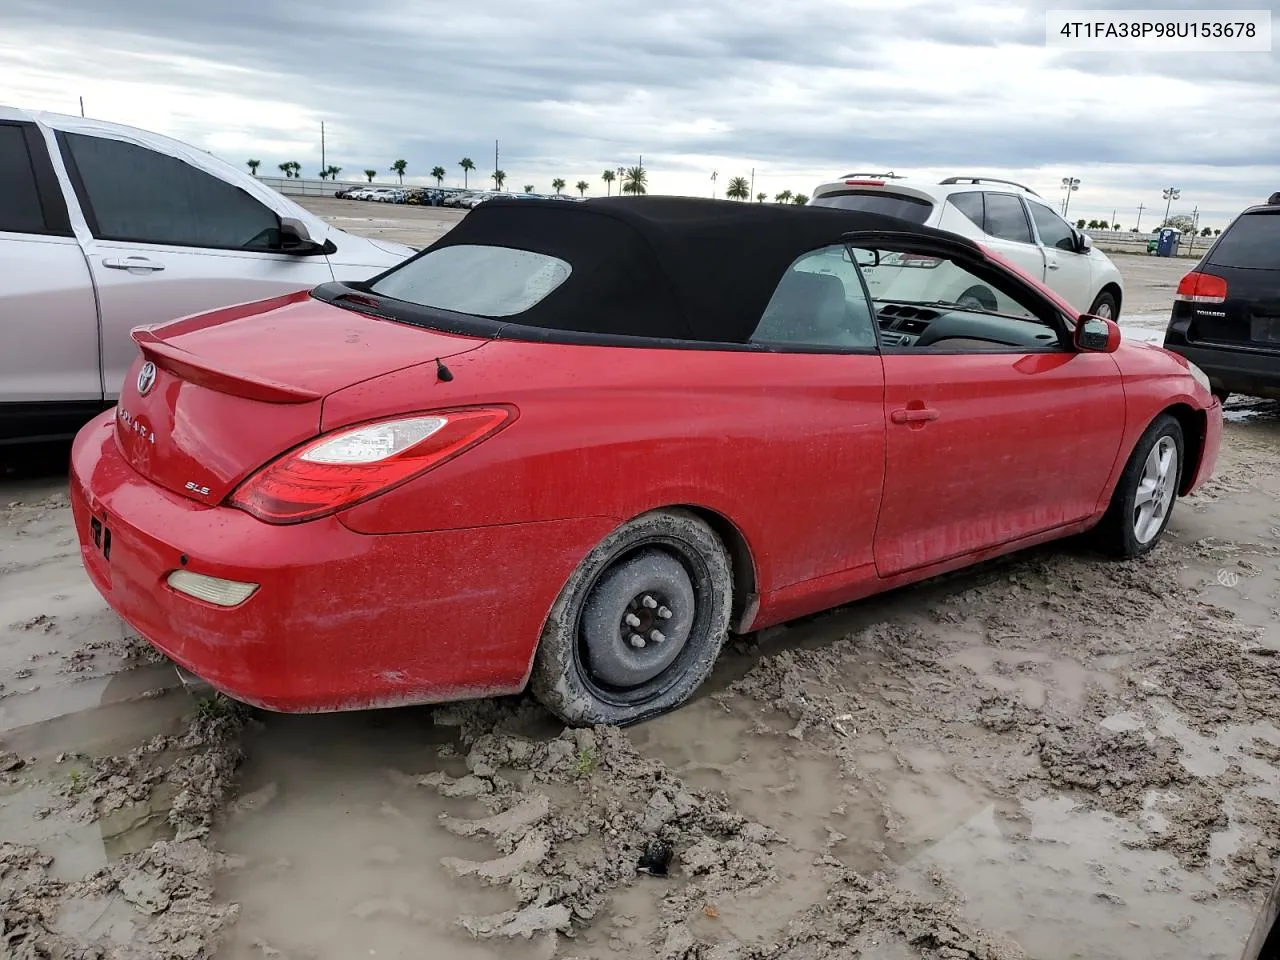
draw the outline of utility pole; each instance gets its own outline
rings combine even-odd
[[[1198,204],[1193,210],[1192,218],[1193,222],[1190,238],[1188,252],[1189,254],[1193,251],[1195,239],[1198,231]]]
[[[324,122],[322,120],[320,124],[321,132],[321,149],[322,155],[321,170],[327,173],[326,155]]]
[[[1135,229],[1140,233],[1140,229],[1141,217],[1143,212],[1145,208],[1144,204],[1140,203],[1138,209],[1138,217],[1137,222],[1135,225]]]
[[[750,185],[751,183],[748,202],[751,202],[755,200],[754,183],[754,168],[752,168],[751,172]]]
[[[495,152],[494,169],[495,175],[500,168],[499,165],[499,151],[498,140],[495,138]],[[497,186],[496,179],[495,181],[495,186]]]
[[[711,198],[715,199],[715,184],[718,177],[718,171],[713,170],[710,178],[712,183],[712,187]]]
[[[1117,214],[1117,209],[1113,208],[1113,213],[1111,221],[1108,225],[1108,230],[1113,230],[1118,229],[1117,224],[1116,218]]]
[[[80,112],[82,119],[85,115],[83,95],[79,97],[80,108]]]
[[[1162,196],[1167,200],[1165,217],[1161,226],[1167,226],[1172,200],[1180,198],[1180,189],[1173,187],[1169,187],[1164,189]]]

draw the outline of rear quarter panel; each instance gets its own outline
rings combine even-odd
[[[868,564],[884,472],[883,370],[878,355],[808,355],[495,342],[447,362],[454,379],[439,382],[430,363],[343,390],[324,401],[324,430],[378,416],[486,402],[513,403],[520,411],[518,418],[494,437],[418,479],[341,514],[344,524],[363,533],[388,533],[532,523],[578,517],[610,517],[618,523],[659,506],[690,505],[718,513],[739,531],[754,557],[757,592],[762,594],[800,581]]]

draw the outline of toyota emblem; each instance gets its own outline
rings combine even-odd
[[[153,362],[147,360],[142,367],[139,373],[136,384],[139,396],[145,396],[154,384],[156,377],[156,368]]]

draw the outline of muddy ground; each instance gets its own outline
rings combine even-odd
[[[629,730],[565,731],[524,698],[411,710],[295,717],[251,713],[181,684],[174,672],[110,614],[81,571],[65,493],[65,447],[0,452],[0,957],[345,960],[349,958],[626,958],[687,960],[1237,958],[1280,853],[1280,737],[1275,696],[1280,680],[1280,412],[1274,404],[1233,402],[1218,478],[1178,508],[1166,542],[1141,562],[1106,563],[1075,543],[1054,545],[734,642],[697,700],[678,712]]]

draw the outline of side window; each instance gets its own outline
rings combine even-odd
[[[0,185],[0,231],[22,233],[46,233],[47,226],[40,202],[33,161],[30,155],[24,128],[16,125],[0,124]]]
[[[1059,313],[1053,304],[994,264],[904,250],[858,248],[853,251],[875,307],[882,347],[891,350],[962,353],[1045,351],[1063,349],[1056,320]]]
[[[875,348],[876,342],[870,307],[855,265],[843,245],[836,244],[806,253],[793,262],[779,282],[751,339],[753,343],[781,344],[827,348]]]
[[[69,133],[58,135],[78,179],[77,189],[93,234],[99,239],[228,249],[267,250],[280,249],[279,220],[275,213],[239,188],[177,159],[141,146],[107,138]]]
[[[985,232],[994,237],[1006,240],[1030,244],[1034,242],[1022,202],[1017,196],[1010,194],[987,192],[985,196]]]
[[[1029,206],[1043,245],[1056,247],[1073,252],[1076,250],[1075,237],[1071,227],[1049,208],[1033,201],[1029,201]]]
[[[980,229],[984,229],[984,207],[983,194],[977,191],[953,194],[948,199],[948,203],[961,213]]]

